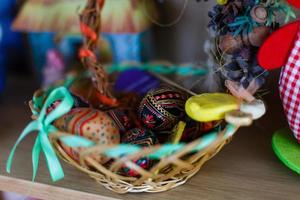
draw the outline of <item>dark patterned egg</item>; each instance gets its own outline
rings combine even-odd
[[[159,143],[155,135],[152,131],[145,129],[136,128],[127,132],[123,135],[121,139],[122,143],[128,143],[142,146],[143,147],[148,147]],[[144,169],[148,169],[152,166],[153,162],[153,161],[146,157],[145,158],[141,158],[133,161],[137,164],[137,165]],[[125,167],[123,168],[122,169],[122,174],[129,176],[135,177],[139,176],[138,172],[137,172],[133,169],[128,168],[130,167]]]
[[[199,122],[189,119],[187,119],[186,122],[186,126],[182,134],[182,136],[180,140],[182,142],[190,142],[200,137],[204,134],[210,131],[216,127],[220,124],[220,121],[204,122]]]
[[[72,134],[81,136],[86,138],[99,144],[108,145],[114,145],[120,143],[120,137],[119,130],[117,126],[113,120],[105,113],[98,110],[93,109],[89,108],[76,108],[71,110],[71,111],[54,122],[54,125],[61,131]],[[61,145],[68,155],[76,161],[79,161],[79,153],[86,148],[72,148],[67,146],[62,143]],[[95,154],[95,155],[91,154],[92,157],[100,163],[102,164],[108,161],[109,159],[103,156]]]
[[[124,133],[134,128],[135,127],[135,123],[137,119],[136,113],[132,110],[130,109],[125,109],[117,108],[119,109],[115,109],[107,111],[107,114],[113,119],[120,131],[120,132]]]
[[[149,129],[156,131],[160,131],[169,130],[173,128],[179,121],[184,115],[184,106],[187,99],[187,95],[180,91],[176,89],[169,86],[163,86],[156,89],[152,90],[148,92],[141,102],[138,112],[138,116],[145,126]]]

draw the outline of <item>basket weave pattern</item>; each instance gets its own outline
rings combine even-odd
[[[212,158],[215,155],[231,140],[232,136],[225,137],[225,130],[219,132],[217,138],[209,145],[196,153],[193,149],[203,140],[199,139],[187,144],[181,149],[175,152],[170,155],[157,160],[155,164],[150,169],[143,169],[133,161],[150,155],[150,154],[159,150],[163,145],[154,146],[132,154],[116,158],[112,158],[112,162],[108,166],[102,165],[97,162],[91,157],[89,155],[96,153],[104,156],[106,150],[113,147],[98,145],[87,149],[80,154],[80,164],[74,160],[64,151],[60,145],[59,138],[67,134],[59,132],[51,135],[51,141],[56,150],[58,155],[65,161],[87,174],[105,187],[117,193],[138,192],[160,192],[168,190],[183,184],[190,178],[198,172],[205,162]],[[133,169],[141,176],[133,177],[124,176],[119,173],[120,169],[125,166]]]

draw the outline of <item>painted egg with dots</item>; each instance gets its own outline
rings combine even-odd
[[[150,91],[149,91],[142,100],[139,107],[138,112],[138,116],[146,128],[156,131],[160,131],[169,130],[173,128],[185,114],[184,110],[184,106],[187,99],[187,94],[186,94],[179,90],[169,86],[162,86],[158,88]]]
[[[126,132],[122,137],[121,141],[123,142],[121,143],[127,143],[131,144],[138,145],[145,148],[153,145],[158,144],[158,140],[155,134],[150,130],[149,130],[142,128],[135,128],[131,130]],[[138,159],[132,161],[134,162],[134,163],[144,169],[148,169],[153,165],[153,161],[146,157]],[[126,176],[137,177],[139,176],[139,173],[133,169],[131,169],[128,167],[123,167],[122,170],[122,174],[125,174]]]
[[[75,108],[71,110],[71,111],[55,121],[53,125],[61,131],[72,134],[80,136],[90,140],[98,144],[107,145],[115,145],[120,143],[120,135],[119,130],[117,126],[113,120],[104,112],[95,109],[87,108]],[[76,161],[79,161],[79,153],[86,148],[72,148],[65,145],[61,143],[62,147],[69,156]],[[110,160],[106,157],[96,154],[98,155],[91,154],[90,156],[94,158],[98,163],[103,164]]]

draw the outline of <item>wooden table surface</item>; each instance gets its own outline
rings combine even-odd
[[[7,92],[0,103],[1,118],[0,125],[0,190],[20,193],[34,197],[44,199],[51,199],[55,200],[62,199],[153,199],[175,200],[190,199],[290,199],[300,199],[300,176],[289,170],[278,161],[271,148],[271,137],[274,130],[286,126],[279,99],[275,89],[271,87],[271,92],[266,97],[268,104],[268,114],[262,119],[256,122],[252,127],[240,129],[230,144],[226,146],[222,151],[204,165],[200,172],[191,179],[184,185],[167,192],[152,194],[133,194],[119,195],[107,190],[96,183],[86,175],[63,162],[63,166],[65,173],[65,179],[56,183],[52,183],[45,165],[44,159],[41,159],[37,178],[35,183],[31,182],[32,169],[31,162],[31,152],[34,136],[28,138],[21,144],[17,150],[13,164],[13,169],[10,175],[5,172],[5,166],[9,152],[17,138],[19,134],[30,119],[30,112],[25,102],[31,98],[31,95],[35,88],[29,78],[19,78],[10,78]]]

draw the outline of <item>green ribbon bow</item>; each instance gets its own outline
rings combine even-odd
[[[65,87],[60,87],[55,89],[51,92],[46,100],[40,113],[38,117],[35,121],[30,122],[27,126],[23,131],[15,144],[9,156],[6,169],[9,174],[11,171],[12,161],[17,147],[24,138],[35,131],[38,131],[38,135],[35,142],[32,152],[33,175],[32,180],[34,180],[36,176],[39,163],[39,159],[41,151],[44,153],[49,171],[51,177],[53,181],[58,181],[64,177],[64,173],[61,165],[53,149],[48,137],[48,134],[50,134],[57,131],[57,130],[52,124],[53,121],[59,118],[71,110],[72,106],[73,108],[74,101],[71,95]],[[58,100],[62,102],[51,112],[48,114],[46,114],[47,109],[50,105]]]

